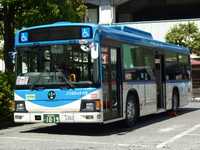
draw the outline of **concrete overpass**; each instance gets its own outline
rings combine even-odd
[[[200,10],[199,12],[200,4],[200,0],[84,0],[85,5],[88,6],[88,10],[89,12],[87,22],[106,24],[118,22],[128,22],[143,21],[164,20],[179,19],[183,19],[200,18]]]

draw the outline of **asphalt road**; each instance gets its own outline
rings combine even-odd
[[[153,150],[157,149],[172,150],[200,150],[200,102],[193,102],[188,105],[184,107],[179,109],[178,117],[174,117],[170,116],[165,113],[141,117],[133,128],[123,128],[117,123],[109,124],[105,125],[91,124],[64,124],[60,125],[52,124],[28,124],[6,128],[0,130],[0,150],[102,150]]]

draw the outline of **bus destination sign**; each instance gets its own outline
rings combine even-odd
[[[54,27],[40,28],[29,30],[24,31],[20,32],[19,37],[19,42],[22,43],[32,42],[49,41],[61,40],[78,39],[83,39],[92,38],[92,31],[91,27],[85,26],[61,26],[57,27]]]

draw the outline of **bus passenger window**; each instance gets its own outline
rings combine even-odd
[[[151,49],[147,49],[142,47],[131,45],[123,44],[123,48],[124,66],[125,76],[125,80],[155,80],[155,72],[154,59],[153,50]]]

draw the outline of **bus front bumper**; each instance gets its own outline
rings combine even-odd
[[[17,123],[35,123],[39,122],[50,123],[102,123],[103,121],[103,113],[101,112],[88,112],[86,113],[14,113],[14,121]]]

